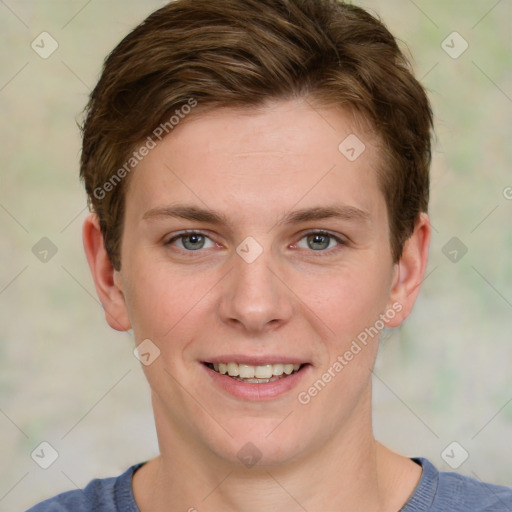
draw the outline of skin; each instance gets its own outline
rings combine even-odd
[[[391,452],[374,439],[371,421],[371,374],[378,348],[377,335],[306,405],[299,403],[297,393],[308,389],[350,346],[354,338],[398,302],[402,308],[386,326],[400,326],[413,307],[426,267],[430,237],[429,217],[422,213],[398,263],[392,261],[386,204],[375,174],[380,160],[376,136],[346,112],[335,108],[313,108],[308,100],[274,102],[253,111],[217,110],[187,118],[143,160],[129,179],[121,254],[122,270],[115,272],[106,254],[95,214],[88,217],[83,230],[84,246],[97,290],[110,326],[121,331],[132,327],[137,344],[148,338],[160,349],[160,356],[144,369],[150,387],[161,454],[136,472],[133,481],[134,495],[141,511],[185,510],[214,511],[222,510],[397,511],[404,505],[419,481],[422,469],[411,460]],[[214,384],[202,362],[225,354],[278,355],[310,362],[297,387],[274,398],[248,400],[234,397]],[[278,221],[291,211],[342,204],[365,212],[366,218],[327,218],[282,225]],[[222,213],[229,223],[220,224],[161,215],[147,216],[148,211],[181,203]],[[354,132],[367,149],[352,163],[337,149],[341,141]],[[264,250],[254,262],[248,263],[235,252],[240,243],[250,235]],[[257,447],[262,459],[250,468],[243,465],[236,454],[248,442]],[[193,251],[199,239],[170,239],[186,229],[205,235],[203,248]],[[330,237],[311,242],[311,230],[326,230],[347,243],[340,244]]]

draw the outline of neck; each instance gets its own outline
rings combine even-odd
[[[134,476],[133,484],[135,497],[141,511],[163,512],[169,510],[169,503],[176,510],[206,512],[219,510],[253,512],[264,510],[311,511],[326,510],[382,512],[395,512],[402,507],[419,480],[421,469],[412,462],[391,452],[375,441],[371,427],[371,416],[353,421],[335,436],[300,457],[279,465],[255,466],[248,468],[217,456],[210,451],[202,449],[184,434],[172,429],[159,428],[158,432],[161,455],[144,465]],[[166,425],[159,413],[155,407],[155,416],[159,425]]]

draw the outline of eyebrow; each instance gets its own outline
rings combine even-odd
[[[297,210],[289,213],[279,219],[278,224],[295,224],[308,221],[321,220],[332,218],[350,221],[363,222],[367,222],[371,220],[370,214],[366,211],[356,207],[345,205],[332,205],[328,206],[316,207]]]
[[[300,209],[282,215],[275,225],[289,225],[332,218],[361,223],[368,223],[371,219],[370,214],[366,211],[356,207],[345,205],[331,205],[325,206]],[[144,213],[142,219],[146,220],[169,217],[193,221],[208,223],[215,225],[229,225],[231,224],[224,214],[207,209],[191,205],[178,204],[174,205],[153,208]]]

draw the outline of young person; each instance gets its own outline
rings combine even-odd
[[[60,511],[298,511],[435,512],[512,510],[512,491],[452,473],[441,473],[425,458],[408,459],[377,443],[372,432],[371,376],[382,328],[401,325],[412,309],[426,268],[431,228],[427,217],[432,113],[425,93],[386,27],[359,7],[330,0],[176,0],[151,15],[118,45],[106,61],[101,77],[89,100],[83,132],[81,171],[92,210],[83,227],[84,248],[109,326],[122,331],[132,328],[150,388],[160,449],[159,457],[132,467],[119,477],[92,481],[84,490],[65,493],[31,508],[31,512]]]

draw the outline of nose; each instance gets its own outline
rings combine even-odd
[[[273,264],[270,250],[265,250],[256,260],[249,263],[237,254],[233,256],[233,267],[222,283],[223,287],[218,307],[218,313],[222,321],[243,330],[247,333],[255,334],[279,328],[290,320],[293,310],[292,293],[287,286],[284,278]]]

